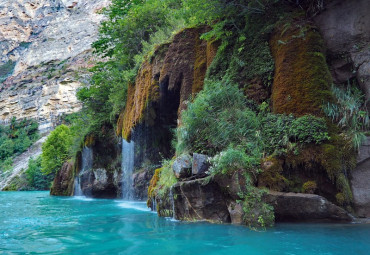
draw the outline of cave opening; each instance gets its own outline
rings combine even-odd
[[[174,153],[171,143],[174,135],[174,130],[177,126],[177,124],[180,102],[181,88],[183,81],[183,76],[182,72],[171,87],[170,85],[168,76],[159,84],[160,88],[160,126],[162,135],[163,149],[163,156],[167,157],[171,157]]]

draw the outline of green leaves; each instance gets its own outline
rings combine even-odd
[[[325,119],[316,117],[311,115],[307,115],[297,118],[292,115],[274,114],[269,113],[261,116],[261,125],[262,135],[264,142],[265,150],[266,154],[279,155],[285,154],[289,151],[296,150],[297,145],[302,145],[312,143],[320,144],[330,139]]]
[[[356,149],[360,149],[359,148],[366,137],[365,132],[369,130],[370,121],[368,112],[366,106],[364,102],[364,96],[362,92],[357,88],[356,84],[352,84],[352,86],[349,82],[346,88],[342,88],[332,85],[331,89],[333,93],[336,98],[337,103],[329,103],[324,107],[324,111],[327,115],[329,117],[348,133],[352,139],[353,145]]]
[[[226,84],[219,82],[208,81],[205,86],[205,89],[198,94],[194,101],[188,105],[188,109],[181,114],[182,125],[176,131],[177,141],[176,150],[178,154],[184,151],[199,152],[213,155],[227,148],[230,144],[243,145],[256,140],[256,132],[259,124],[255,113],[247,107],[247,102],[243,94],[235,84]]]
[[[42,172],[46,175],[51,173],[55,173],[59,170],[62,165],[69,157],[69,151],[71,147],[72,143],[72,135],[70,129],[65,125],[61,125],[51,132],[46,141],[42,146],[42,160],[41,164],[42,168]]]
[[[9,126],[0,126],[0,170],[9,169],[11,164],[11,157],[12,157],[23,152],[28,148],[39,138],[38,129],[38,125],[36,121],[32,120],[27,120],[17,121],[13,117]]]

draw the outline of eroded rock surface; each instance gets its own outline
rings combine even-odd
[[[335,205],[320,195],[296,193],[287,193],[271,191],[265,198],[266,202],[272,205],[274,208],[275,217],[276,221],[289,221],[324,222],[328,221],[339,222],[350,222],[354,219],[345,210]]]
[[[76,75],[81,68],[90,67],[96,61],[91,55],[91,43],[97,39],[98,27],[103,17],[97,12],[109,4],[110,0],[41,0],[37,1],[9,0],[0,0],[0,49],[1,53],[0,60],[0,122],[5,124],[14,116],[19,119],[31,118],[39,120],[41,131],[47,130],[57,123],[59,115],[78,111],[81,107],[75,96],[76,90],[85,79],[84,74]]]
[[[359,153],[357,160],[357,167],[351,173],[351,183],[355,208],[357,216],[370,218],[370,136],[364,143],[360,148]]]
[[[325,11],[316,17],[315,21],[322,34],[329,51],[330,64],[332,69],[332,75],[336,83],[343,83],[355,76],[366,94],[366,98],[369,104],[370,94],[370,29],[369,0],[352,0],[346,1],[336,0],[329,3]]]
[[[227,202],[219,186],[213,181],[206,178],[191,181],[179,182],[172,187],[174,202],[174,218],[181,220],[206,220],[214,222],[231,222],[230,215],[228,209]]]

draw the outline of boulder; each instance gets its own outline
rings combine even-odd
[[[153,171],[148,170],[144,170],[139,172],[134,173],[132,179],[133,179],[134,191],[134,199],[137,200],[146,200],[147,198],[149,183],[153,175]]]
[[[175,159],[172,167],[174,173],[177,178],[186,178],[191,176],[191,169],[192,165],[191,158],[189,155],[182,155]]]
[[[313,222],[351,222],[354,218],[343,209],[335,205],[319,195],[296,193],[287,193],[271,191],[264,198],[265,202],[273,206],[275,214],[275,218],[277,222],[286,221]]]
[[[244,223],[243,216],[244,216],[244,212],[242,207],[239,203],[233,202],[231,202],[228,206],[228,210],[230,215],[231,221],[232,224],[236,224],[241,225]]]
[[[229,211],[228,212],[227,200],[220,188],[209,176],[205,178],[181,182],[176,183],[172,188],[174,213],[174,218],[180,220],[205,220],[213,222],[224,222],[228,223],[231,222]]]
[[[368,137],[364,144],[360,147],[359,152],[357,159],[357,165],[355,169],[351,173],[351,185],[353,196],[354,208],[356,213],[358,217],[365,217],[370,218],[370,137]]]
[[[345,1],[339,0],[334,0],[327,4],[326,9],[314,18],[316,24],[319,28],[327,46],[333,78],[335,83],[342,83],[355,76],[366,95],[366,101],[370,104],[370,49],[368,46],[370,42],[370,26],[369,4],[369,0],[349,0]]]
[[[50,194],[56,196],[71,196],[73,192],[74,175],[73,174],[73,163],[69,162],[65,162],[62,167],[57,173],[54,179],[53,184],[51,188]]]
[[[208,170],[210,166],[209,162],[208,161],[208,156],[202,154],[194,153],[193,155],[192,170],[192,174],[195,175],[204,176]]]

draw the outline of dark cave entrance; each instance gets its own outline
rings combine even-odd
[[[183,77],[182,73],[181,73],[172,87],[169,87],[169,78],[168,76],[159,84],[160,88],[160,114],[159,118],[161,132],[162,134],[163,154],[166,158],[171,157],[174,153],[171,143],[174,135],[174,130],[177,126],[178,115],[180,103],[181,87],[183,81]]]

